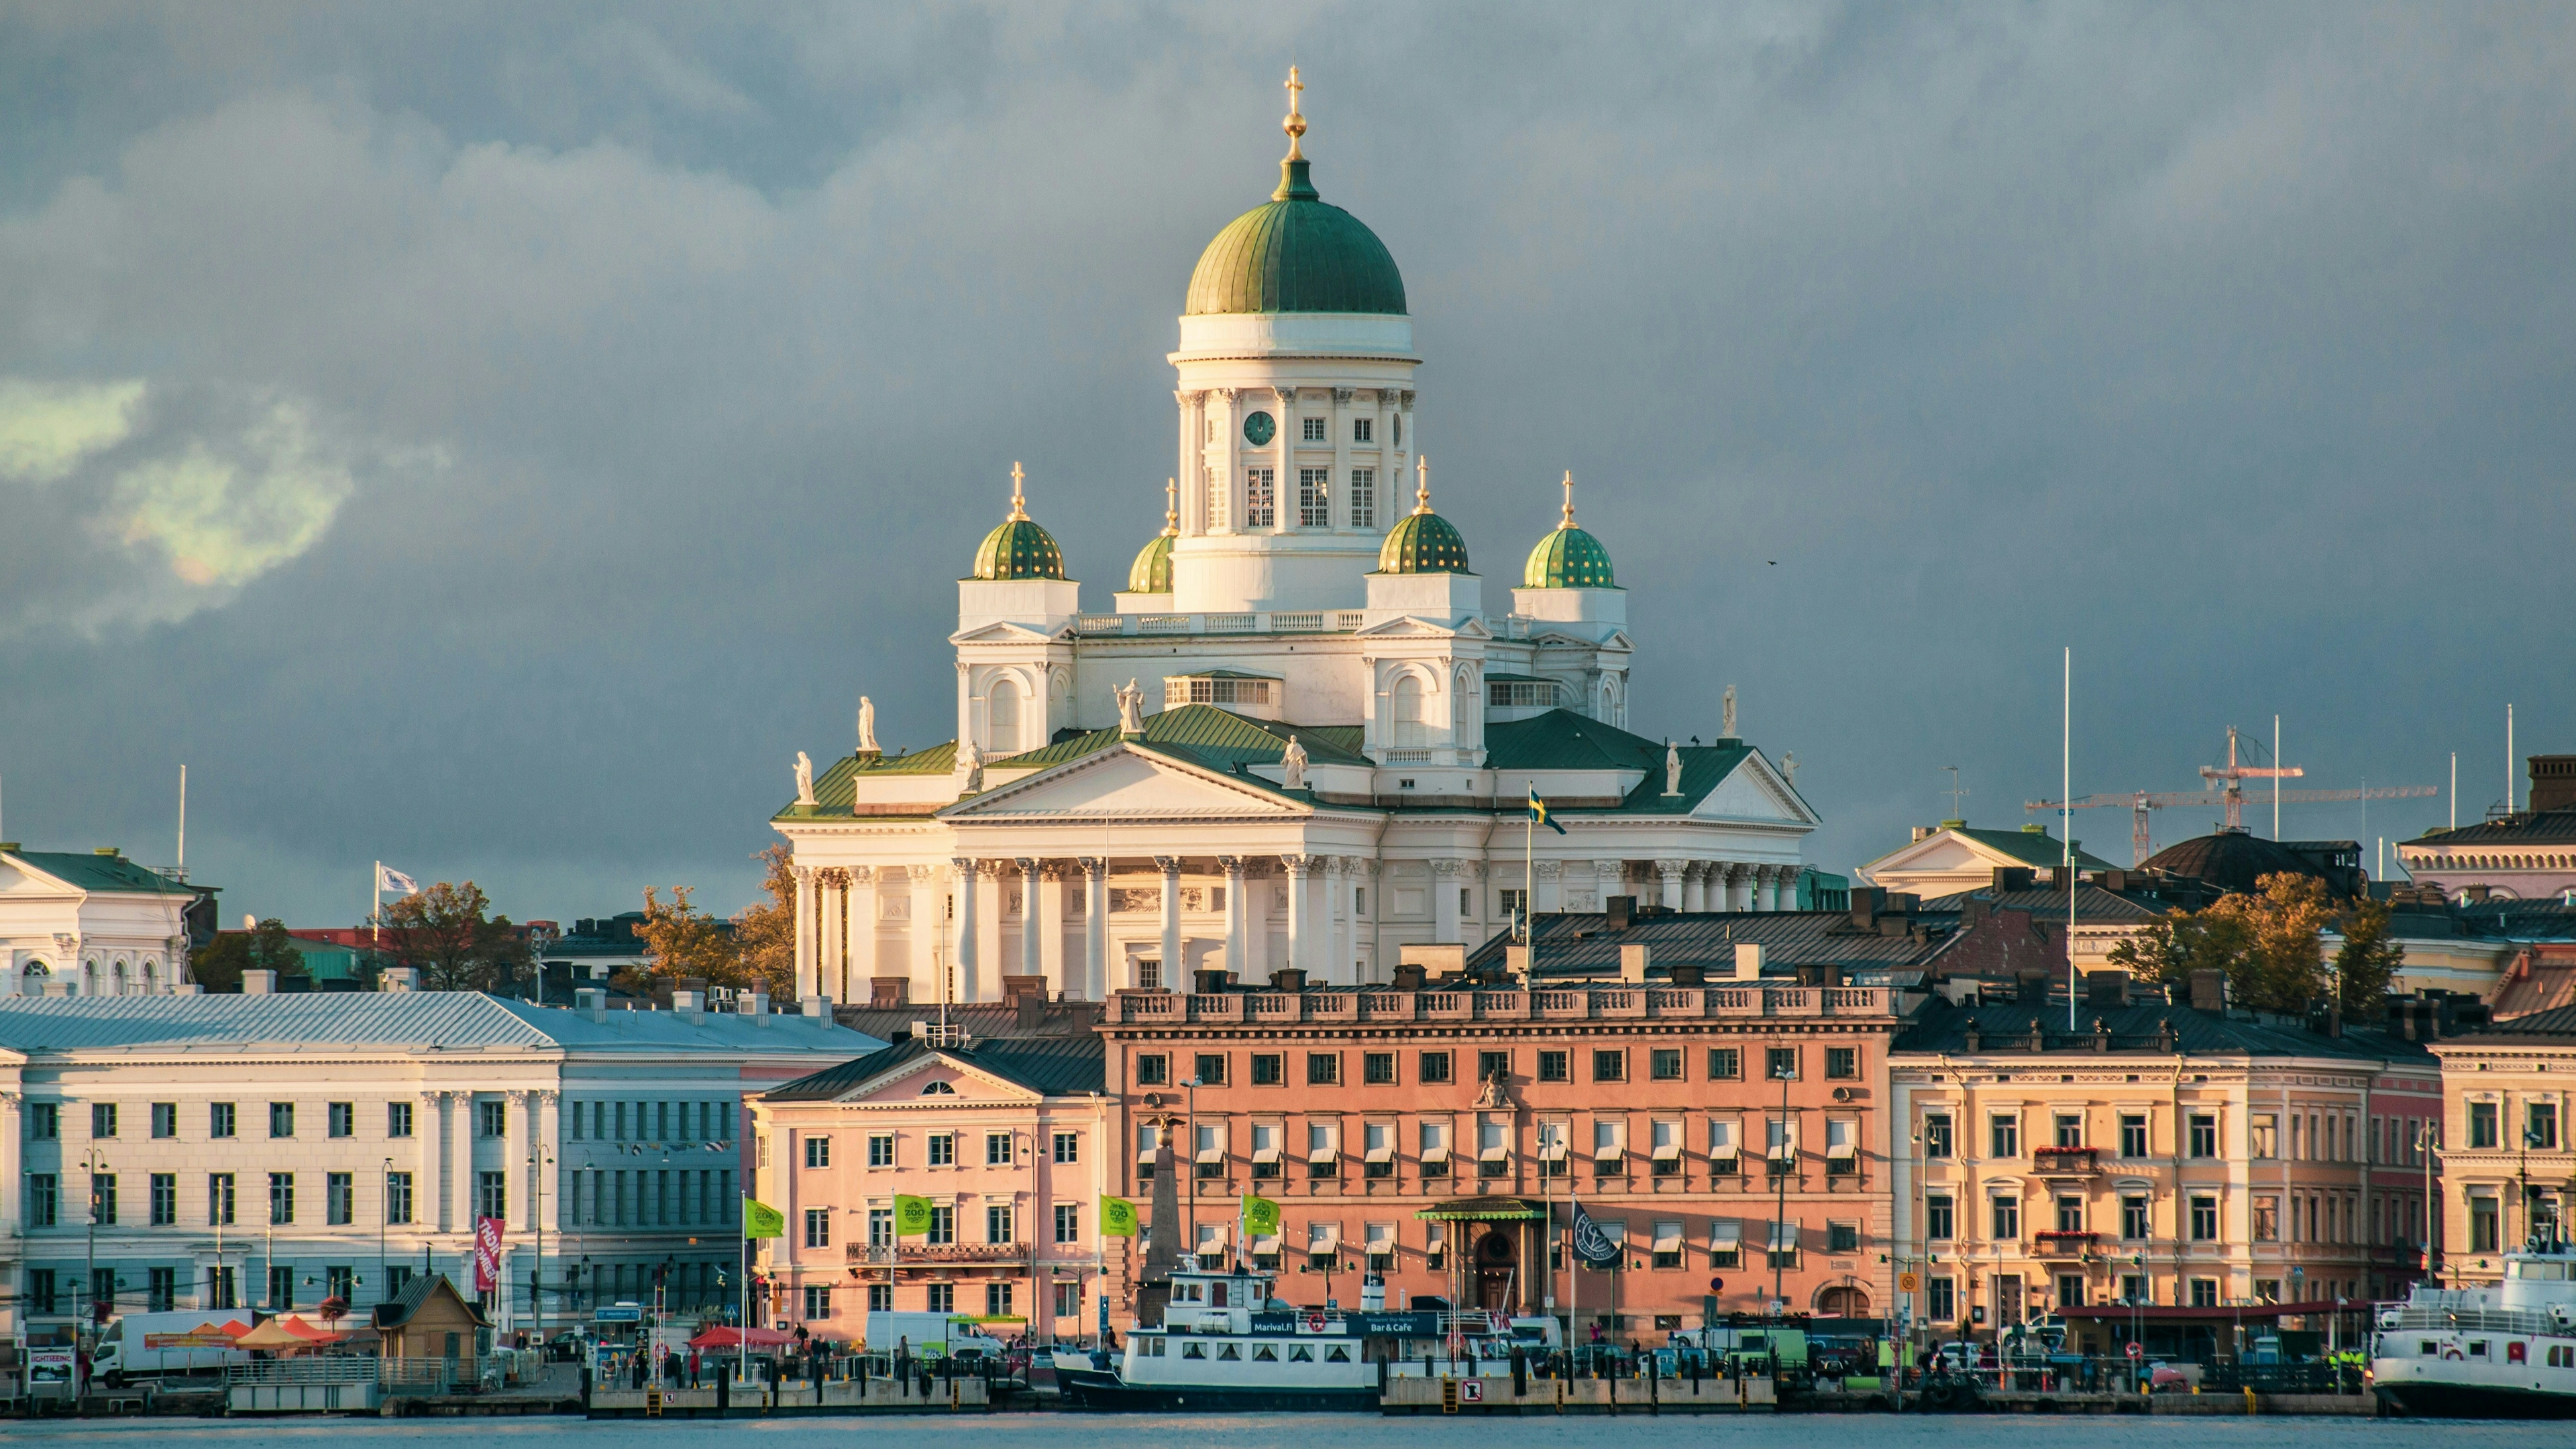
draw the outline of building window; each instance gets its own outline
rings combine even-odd
[[[389,1138],[406,1139],[413,1135],[413,1105],[405,1102],[393,1102],[388,1104],[387,1119],[387,1134]]]
[[[328,1135],[333,1138],[348,1138],[354,1136],[354,1102],[332,1102],[327,1105]]]
[[[1739,1080],[1741,1073],[1741,1052],[1737,1047],[1709,1048],[1707,1055],[1708,1078],[1713,1081]]]
[[[2017,1158],[2020,1154],[2017,1117],[1997,1115],[1990,1118],[1990,1156],[1999,1159]]]
[[[889,1168],[896,1165],[896,1139],[892,1133],[875,1133],[867,1138],[867,1165],[872,1168]]]
[[[2256,1160],[2274,1160],[2278,1158],[2278,1118],[2273,1113],[2253,1114],[2249,1120],[2249,1155]]]
[[[55,1173],[28,1174],[26,1212],[28,1227],[53,1227],[59,1224],[59,1178]]]
[[[931,1222],[926,1238],[927,1243],[934,1246],[952,1245],[956,1242],[955,1227],[955,1208],[948,1205],[934,1205],[931,1210]]]
[[[2120,1156],[2129,1159],[2142,1159],[2150,1155],[2147,1118],[2142,1114],[2123,1114],[2120,1119]]]
[[[237,1224],[237,1179],[234,1173],[209,1174],[209,1225],[231,1226]]]
[[[1227,1055],[1220,1053],[1208,1053],[1195,1056],[1195,1078],[1198,1085],[1204,1087],[1223,1086],[1227,1081]]]
[[[119,1112],[118,1105],[114,1103],[92,1103],[91,1108],[91,1138],[96,1139],[115,1138],[118,1134]]]
[[[1856,1253],[1859,1249],[1859,1227],[1856,1222],[1840,1221],[1828,1221],[1828,1251],[1834,1253]]]
[[[487,1139],[501,1139],[507,1135],[507,1105],[505,1101],[477,1102],[478,1136]]]
[[[1363,1082],[1372,1085],[1391,1085],[1397,1082],[1396,1054],[1391,1052],[1368,1052],[1363,1055]]]
[[[2470,1219],[2470,1247],[2473,1252],[2500,1252],[2500,1232],[2499,1199],[2489,1196],[2473,1196],[2469,1199]]]
[[[1276,1053],[1254,1053],[1250,1059],[1250,1084],[1257,1086],[1274,1086],[1284,1084],[1284,1055]]]
[[[2084,1118],[2079,1114],[2058,1114],[2053,1121],[2054,1135],[2053,1146],[2063,1149],[2081,1149],[2086,1145],[2085,1140]]]
[[[1170,1084],[1170,1069],[1169,1056],[1162,1054],[1140,1054],[1136,1059],[1137,1083],[1142,1086],[1161,1086]]]
[[[176,1221],[176,1173],[156,1173],[150,1175],[150,1223],[154,1226],[174,1226]]]
[[[28,1105],[27,1112],[29,1133],[31,1140],[58,1140],[60,1135],[59,1120],[59,1105],[55,1103],[41,1102]]]
[[[26,1297],[29,1311],[34,1314],[53,1315],[60,1313],[60,1293],[56,1271],[52,1269],[32,1269],[28,1271]]]
[[[1052,1134],[1052,1161],[1058,1164],[1077,1164],[1080,1159],[1080,1137],[1078,1133],[1069,1131],[1057,1131]]]
[[[1766,1052],[1766,1080],[1792,1080],[1798,1077],[1798,1056],[1796,1048],[1768,1048]]]
[[[1334,1053],[1309,1053],[1306,1057],[1306,1080],[1309,1085],[1333,1085],[1339,1082],[1339,1056]]]
[[[2529,1149],[2555,1151],[2559,1144],[2559,1128],[2558,1109],[2555,1103],[2534,1102],[2527,1105],[2527,1115],[2525,1141]]]
[[[413,1174],[407,1170],[388,1173],[386,1185],[385,1221],[389,1224],[410,1224],[413,1220]]]
[[[1990,1198],[1991,1226],[1991,1237],[2000,1241],[2018,1240],[2020,1232],[2020,1205],[2017,1199],[2006,1197]]]
[[[326,1223],[330,1225],[350,1225],[354,1223],[354,1175],[346,1172],[333,1172],[326,1175]]]
[[[2194,1278],[2189,1281],[2188,1290],[2190,1306],[2198,1308],[2214,1308],[2219,1306],[2219,1281],[2212,1278]]]
[[[925,1298],[925,1310],[937,1313],[952,1313],[955,1307],[955,1285],[951,1283],[934,1283],[929,1285]]]
[[[2121,1234],[2124,1240],[2141,1241],[2151,1236],[2149,1199],[2143,1196],[2129,1195],[2121,1197]]]
[[[997,1319],[1009,1318],[1015,1316],[1015,1284],[1007,1281],[987,1283],[985,1290],[985,1312],[987,1317]]]
[[[830,1153],[831,1139],[827,1136],[808,1136],[803,1139],[804,1166],[809,1169],[830,1167]]]
[[[1597,1082],[1613,1083],[1626,1081],[1624,1050],[1611,1049],[1593,1051],[1593,1079]]]
[[[1275,473],[1272,468],[1252,468],[1246,470],[1246,526],[1250,528],[1273,528],[1276,522]]]
[[[986,1132],[985,1165],[1009,1167],[1016,1162],[1015,1134],[1004,1130],[1003,1132]]]
[[[178,1135],[177,1123],[178,1111],[176,1102],[155,1102],[150,1107],[152,1137],[156,1139],[172,1139]]]
[[[148,1271],[148,1312],[169,1312],[175,1309],[177,1278],[176,1269],[167,1267],[154,1267]]]
[[[91,1222],[104,1226],[115,1225],[118,1221],[118,1180],[115,1174],[107,1173],[91,1174]]]
[[[1940,1276],[1926,1279],[1925,1314],[1928,1321],[1947,1322],[1957,1318],[1956,1280],[1950,1277]]]
[[[935,1133],[927,1135],[927,1165],[934,1167],[952,1167],[956,1165],[955,1148],[955,1136],[951,1133]]]
[[[867,1310],[872,1313],[883,1313],[893,1311],[893,1291],[891,1283],[872,1283],[867,1286]]]
[[[803,1287],[802,1294],[803,1317],[807,1319],[829,1319],[832,1315],[831,1284],[808,1284]]]
[[[2252,1201],[2252,1236],[2254,1241],[2267,1243],[2279,1241],[2279,1198],[2272,1195],[2256,1195]]]
[[[2189,1119],[2189,1156],[2198,1159],[2212,1159],[2219,1156],[2220,1148],[2218,1122],[2214,1115],[2194,1114]]]
[[[2219,1210],[2216,1196],[2196,1195],[2189,1199],[2189,1223],[2191,1240],[2197,1242],[2215,1242],[2219,1236]]]
[[[831,1214],[829,1208],[808,1208],[803,1213],[804,1236],[803,1246],[810,1249],[828,1248],[831,1244]]]
[[[271,1173],[269,1177],[269,1222],[278,1225],[287,1225],[295,1222],[295,1192],[294,1175],[290,1173]]]
[[[1853,1079],[1858,1077],[1858,1049],[1854,1047],[1826,1047],[1825,1052],[1825,1074],[1828,1079]]]
[[[1373,442],[1373,419],[1366,417],[1353,418],[1353,431],[1352,442],[1364,444]]]
[[[2066,1195],[2055,1198],[2055,1229],[2062,1233],[2079,1233],[2085,1231],[2085,1200],[2079,1196]]]
[[[1928,1241],[1951,1241],[1955,1236],[1955,1200],[1949,1195],[1928,1195],[1925,1199],[1925,1234]]]
[[[1058,1244],[1075,1244],[1080,1242],[1080,1223],[1081,1209],[1078,1204],[1058,1204],[1053,1207],[1053,1241]]]
[[[1328,527],[1330,523],[1329,510],[1329,468],[1300,468],[1299,472],[1299,522],[1302,527]],[[1322,419],[1307,419],[1311,423],[1321,424]]]
[[[273,1139],[292,1138],[295,1134],[295,1105],[291,1102],[271,1102],[269,1106],[269,1136]]]
[[[1561,1083],[1570,1081],[1570,1053],[1563,1050],[1540,1050],[1537,1055],[1537,1080],[1543,1083]]]
[[[1952,1157],[1954,1149],[1952,1119],[1946,1112],[1926,1115],[1922,1136],[1923,1156],[1927,1159],[1947,1159]]]
[[[1423,1051],[1418,1058],[1418,1079],[1421,1084],[1443,1084],[1452,1081],[1452,1054],[1447,1051]]]
[[[1479,1051],[1477,1055],[1477,1081],[1482,1082],[1502,1079],[1508,1080],[1511,1072],[1509,1051]]]
[[[987,1205],[986,1243],[1000,1245],[1016,1242],[1015,1234],[1014,1211],[1010,1205]]]

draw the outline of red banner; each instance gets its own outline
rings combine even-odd
[[[500,1218],[482,1217],[476,1222],[474,1261],[474,1288],[477,1293],[489,1292],[500,1286],[499,1260],[502,1247],[504,1226]]]

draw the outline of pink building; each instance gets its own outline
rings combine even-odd
[[[770,1287],[768,1323],[807,1326],[823,1338],[857,1340],[869,1310],[943,1311],[992,1320],[997,1336],[1071,1337],[1088,1332],[1095,1319],[1102,1250],[1096,1211],[1118,1113],[1103,1091],[1102,1042],[1092,1035],[976,1041],[959,1033],[951,1043],[915,1038],[780,1087],[750,1104],[758,1154],[754,1196],[786,1215],[786,1236],[761,1243],[760,1274]],[[929,1198],[933,1218],[927,1235],[896,1238],[894,1211],[897,1194]],[[1104,1258],[1112,1282],[1127,1281],[1129,1241],[1111,1239]]]

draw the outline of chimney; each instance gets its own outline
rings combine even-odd
[[[272,969],[250,969],[242,972],[241,995],[264,995],[275,994],[277,990],[277,972]]]
[[[2576,755],[2557,754],[2528,756],[2529,778],[2527,809],[2534,813],[2563,809],[2576,804]]]
[[[1506,971],[1515,976],[1526,976],[1529,968],[1530,946],[1523,944],[1511,944],[1506,946]]]
[[[1307,972],[1302,968],[1282,968],[1270,972],[1271,990],[1288,993],[1301,992],[1305,989]],[[1419,989],[1422,973],[1422,967],[1398,965],[1395,973],[1398,990]],[[1412,986],[1404,985],[1408,970],[1411,974]]]
[[[2052,973],[2044,971],[2022,971],[2016,973],[2016,1001],[2026,1004],[2044,1004],[2047,1000]]]
[[[392,993],[415,993],[421,989],[419,967],[386,967],[379,975],[378,991]]]
[[[1034,997],[1043,1006],[1048,996],[1046,978],[1042,975],[1017,975],[1007,974],[1002,977],[1002,998],[1005,1004],[1015,1003],[1026,997]]]
[[[1760,980],[1765,963],[1766,947],[1759,943],[1738,943],[1734,949],[1734,976],[1736,980],[1748,982]]]
[[[1632,895],[1612,895],[1605,900],[1606,928],[1612,931],[1625,931],[1632,925],[1635,913],[1636,898]]]
[[[1048,1001],[1043,989],[1026,992],[1007,998],[1014,1011],[1015,1028],[1026,1033],[1034,1033],[1045,1021]]]
[[[1918,825],[1911,828],[1909,843],[1918,843],[1935,832],[1932,827]]]
[[[1676,987],[1697,987],[1705,984],[1705,964],[1700,962],[1676,962],[1667,967],[1671,984]]]
[[[1642,942],[1620,945],[1620,958],[1621,980],[1624,985],[1645,985],[1651,957],[1651,948]]]
[[[1223,994],[1227,985],[1227,972],[1221,968],[1202,968],[1193,973],[1196,993],[1206,995]]]
[[[871,1006],[879,1009],[898,1008],[908,1004],[909,988],[909,977],[893,976],[871,977]]]
[[[603,988],[578,988],[575,993],[577,1010],[588,1017],[594,1024],[604,1024],[607,1012],[607,991]]]
[[[1400,963],[1394,968],[1392,988],[1399,992],[1418,992],[1424,988],[1426,968],[1419,963]]]
[[[1852,923],[1863,931],[1875,931],[1875,918],[1879,911],[1884,893],[1879,888],[1856,886],[1849,890],[1849,901]]]
[[[756,1025],[766,1026],[771,1012],[771,998],[765,986],[756,985],[747,999],[747,1005],[738,1005],[738,1011],[754,1017]]]
[[[1993,868],[1991,887],[1999,891],[2030,890],[2033,886],[2034,874],[2032,868],[2000,866]]]
[[[817,1020],[827,1025],[832,1021],[831,998],[816,994],[803,997],[801,1003],[802,1014],[807,1018]]]
[[[2116,970],[2098,970],[2085,973],[2085,1002],[2090,1007],[2125,1007],[2128,1003],[2128,973]]]
[[[704,1013],[705,997],[703,992],[681,989],[672,991],[670,1011],[683,1017],[692,1025],[700,1024]]]
[[[2189,1004],[2196,1010],[2223,1011],[2226,1004],[2226,986],[2224,973],[2216,970],[2196,970],[2189,974]]]

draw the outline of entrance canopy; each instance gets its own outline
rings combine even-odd
[[[1448,1200],[1416,1213],[1416,1220],[1435,1221],[1545,1221],[1548,1215],[1542,1204],[1519,1198],[1495,1196]]]

